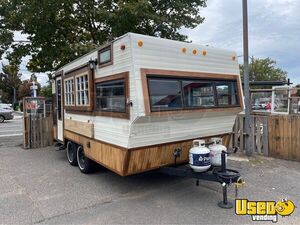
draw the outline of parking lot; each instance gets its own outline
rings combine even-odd
[[[22,149],[22,136],[7,136],[0,137],[0,224],[248,224],[261,222],[252,222],[250,216],[236,216],[233,208],[228,210],[218,208],[217,203],[222,198],[221,185],[200,180],[200,187],[196,186],[194,180],[163,175],[158,172],[154,172],[127,177],[121,177],[99,166],[93,174],[87,175],[83,174],[75,167],[70,166],[66,159],[65,151],[55,151],[54,147],[26,150]],[[239,191],[239,198],[246,198],[250,200],[273,200],[277,201],[283,198],[290,198],[299,208],[300,198],[300,163],[261,157],[252,157],[249,161],[244,157],[234,157],[234,160],[229,160],[229,167],[240,170],[247,184]],[[278,224],[300,224],[300,215],[298,207],[291,217],[279,218]],[[22,120],[15,120],[9,123],[0,124],[1,131],[8,130],[8,126],[20,126]],[[229,199],[234,200],[234,188],[230,187]]]

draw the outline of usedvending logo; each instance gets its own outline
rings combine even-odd
[[[249,215],[252,217],[252,221],[271,221],[274,223],[278,222],[278,215],[281,215],[282,217],[289,216],[294,212],[295,208],[295,207],[294,203],[290,200],[286,199],[282,199],[282,200],[277,202],[273,201],[250,201],[246,199],[236,199],[235,210],[236,215]]]

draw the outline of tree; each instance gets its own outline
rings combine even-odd
[[[287,77],[287,72],[277,67],[276,62],[276,61],[269,58],[262,59],[256,58],[258,59],[253,58],[253,63],[251,62],[249,66],[249,76],[251,81],[252,75],[254,75],[253,80],[256,81],[286,81]],[[240,71],[241,77],[243,80],[244,74],[244,66],[240,64]]]
[[[52,96],[52,85],[48,82],[49,83],[45,86],[41,87],[40,95],[46,98],[51,98]]]
[[[0,0],[0,38],[0,50],[5,51],[10,47],[14,50],[8,54],[15,54],[23,56],[27,55],[31,55],[31,59],[27,67],[34,72],[41,72],[52,71],[107,41],[115,38],[129,32],[133,32],[178,40],[186,40],[187,36],[180,34],[179,31],[181,27],[193,28],[204,21],[204,18],[200,16],[200,11],[201,7],[206,7],[206,0],[58,0],[49,0],[45,1],[37,0]],[[12,31],[20,31],[28,36],[29,43],[12,43]]]
[[[2,99],[3,102],[12,103],[16,103],[14,102],[17,98],[17,91],[21,82],[21,75],[19,72],[19,63],[14,61],[9,61],[9,64],[6,65],[2,64],[2,71],[3,71],[2,75],[0,79],[0,88],[3,92]]]
[[[24,97],[30,97],[31,95],[32,90],[29,88],[32,86],[32,82],[29,80],[25,80],[21,82],[23,83],[19,86],[18,94],[19,92],[19,98],[22,99]],[[38,88],[37,93],[39,93],[41,89],[41,86],[38,82],[37,84]]]

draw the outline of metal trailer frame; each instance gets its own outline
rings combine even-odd
[[[232,153],[222,151],[221,158],[221,167],[211,167],[208,171],[202,172],[195,172],[191,169],[189,165],[184,165],[176,166],[176,158],[180,156],[180,149],[176,149],[174,152],[174,156],[175,166],[171,167],[163,167],[158,170],[158,172],[169,175],[196,179],[196,186],[199,186],[199,180],[204,180],[208,181],[217,182],[221,184],[223,193],[223,199],[217,205],[222,208],[229,209],[233,207],[232,203],[228,201],[227,194],[227,186],[228,186],[234,183],[236,188],[236,198],[237,196],[237,189],[240,185],[244,183],[243,179],[241,178],[240,173],[236,170],[231,169],[227,169],[226,160],[225,156]],[[235,148],[234,153],[238,150]]]

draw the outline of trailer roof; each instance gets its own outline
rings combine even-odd
[[[63,70],[63,68],[71,64],[76,62],[85,57],[101,49],[109,43],[112,43],[125,37],[129,35],[138,36],[142,37],[140,38],[154,39],[158,40],[159,39],[165,41],[181,44],[190,45],[192,46],[193,45],[196,47],[200,47],[204,48],[208,50],[211,49],[216,50],[221,52],[234,53],[233,51],[228,50],[214,47],[206,45],[202,45],[190,42],[186,42],[174,40],[152,36],[151,36],[129,32],[119,37],[114,39],[115,40],[105,42],[104,44],[85,54],[68,63],[56,70],[53,76],[53,77],[59,72]]]

